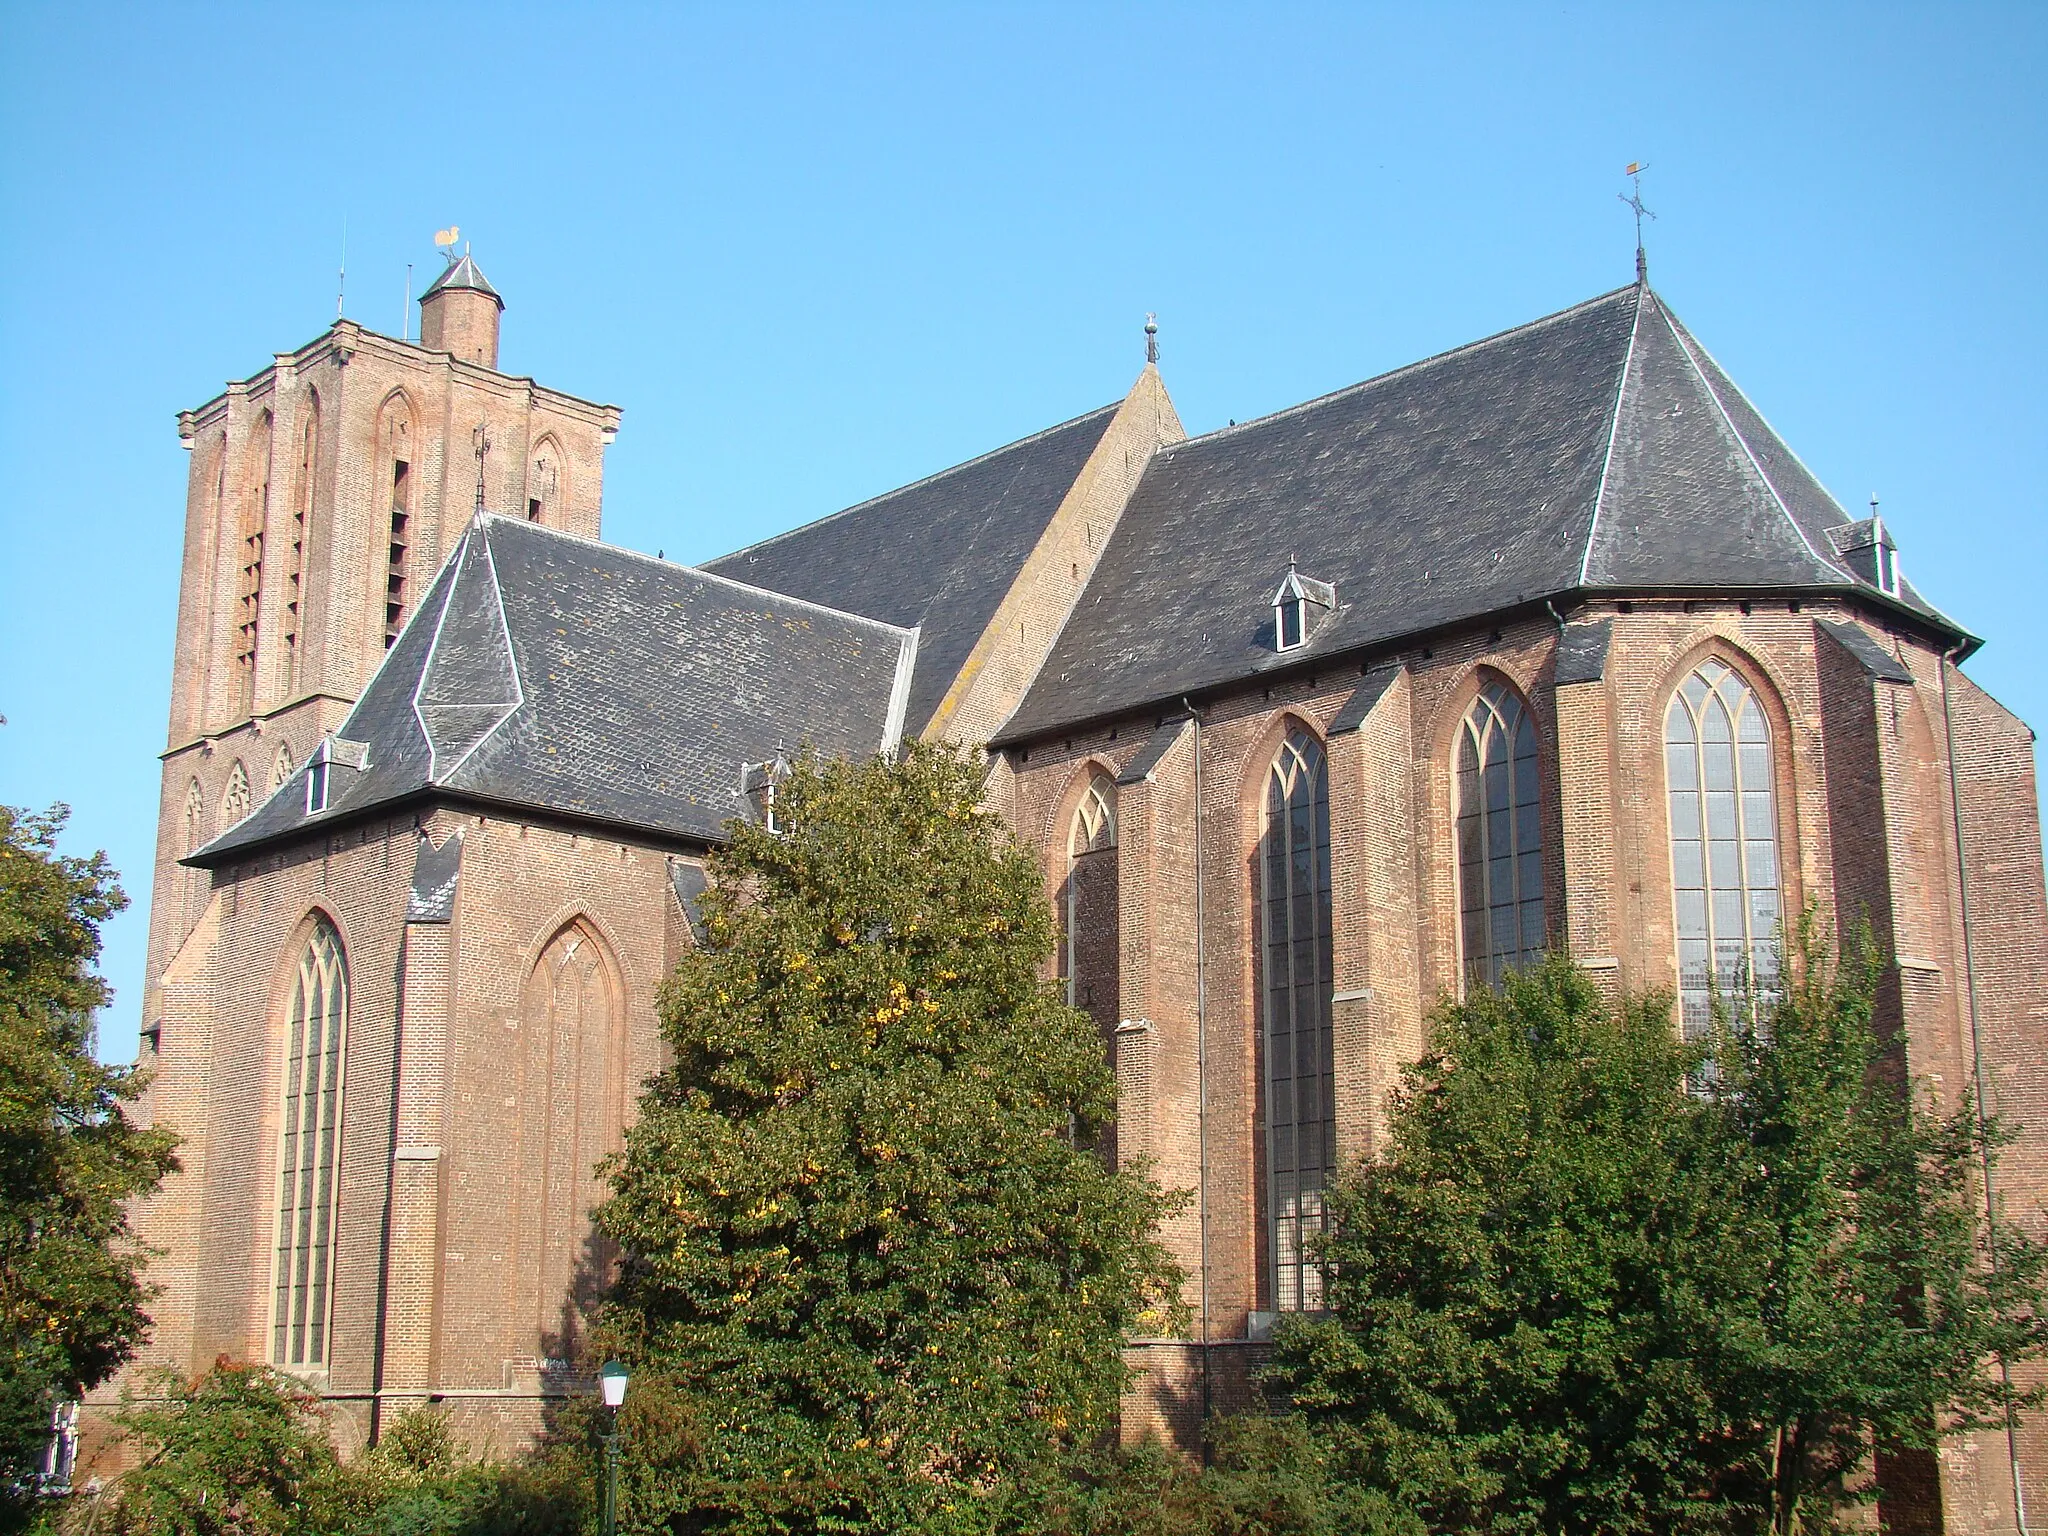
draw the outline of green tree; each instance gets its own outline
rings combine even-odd
[[[1873,1493],[1865,1471],[1874,1453],[1931,1448],[1945,1429],[2001,1420],[2008,1403],[1991,1361],[2041,1355],[2043,1251],[2009,1228],[1982,1222],[1980,1177],[1996,1146],[1967,1104],[1945,1120],[1917,1105],[1872,1021],[1873,965],[1836,966],[1804,928],[1786,992],[1757,1032],[1723,1026],[1704,1044],[1680,1043],[1661,996],[1609,1008],[1583,976],[1561,960],[1438,1012],[1430,1052],[1409,1072],[1393,1113],[1390,1155],[1351,1171],[1333,1194],[1331,1312],[1283,1327],[1272,1378],[1307,1424],[1328,1476],[1387,1492],[1438,1529],[1511,1533],[1750,1532],[1828,1529],[1841,1507]]]
[[[123,1113],[143,1086],[136,1072],[96,1062],[94,1018],[110,991],[92,968],[100,950],[99,926],[126,903],[103,854],[80,858],[58,855],[55,845],[67,814],[62,806],[39,816],[0,806],[0,1528],[27,1518],[53,1404],[102,1383],[123,1363],[146,1333],[144,1255],[125,1219],[127,1201],[154,1188],[174,1166],[175,1137],[162,1129],[138,1129]]]
[[[1128,1335],[1178,1327],[1177,1272],[1153,1232],[1173,1203],[1141,1174],[1107,1168],[1093,1141],[1114,1112],[1114,1087],[1094,1024],[1060,1002],[1044,974],[1055,937],[1038,867],[979,802],[981,767],[969,753],[917,745],[899,762],[801,762],[777,793],[778,833],[742,823],[714,862],[704,947],[686,958],[664,989],[660,1012],[675,1064],[650,1084],[599,1221],[626,1256],[597,1339],[639,1367],[635,1393],[660,1430],[628,1434],[627,1515],[649,1525],[686,1511],[694,1529],[763,1530],[985,1529],[1009,1491],[1050,1475],[1108,1431],[1126,1376],[1119,1348]],[[667,1448],[657,1462],[637,1450],[651,1438]]]
[[[117,1418],[140,1462],[120,1478],[89,1518],[93,1528],[141,1536],[277,1536],[300,1527],[299,1514],[310,1490],[332,1474],[335,1462],[316,1401],[288,1378],[263,1366],[232,1363],[224,1358],[194,1382],[168,1369],[149,1372],[127,1390]]]
[[[1438,1011],[1429,1052],[1409,1072],[1392,1114],[1390,1155],[1352,1169],[1332,1192],[1330,1314],[1287,1319],[1277,1338],[1273,1378],[1308,1420],[1332,1478],[1386,1491],[1436,1530],[1548,1533],[1720,1530],[1727,1511],[1709,1466],[1729,1432],[1714,1390],[1715,1377],[1743,1355],[1729,1301],[1744,1284],[1743,1256],[1726,1244],[1734,1174],[1711,1107],[1684,1091],[1702,1053],[1681,1043],[1654,999],[1612,1011],[1581,972],[1557,961]]]
[[[1770,1475],[1770,1528],[1782,1534],[1825,1524],[1841,1503],[1880,1492],[1860,1471],[1877,1452],[1879,1474],[1898,1451],[1934,1451],[1943,1432],[2004,1423],[2007,1414],[2039,1402],[2040,1393],[2011,1395],[1993,1362],[2012,1363],[2048,1352],[2043,1282],[2048,1252],[2008,1224],[1985,1221],[1982,1193],[2005,1133],[1980,1119],[1968,1094],[1946,1117],[1931,1110],[1920,1085],[1903,1082],[1900,1042],[1880,1037],[1872,1016],[1879,971],[1867,942],[1837,965],[1815,937],[1810,916],[1798,936],[1802,958],[1765,1031],[1731,1033],[1718,1054],[1719,1098],[1745,1173],[1737,1197],[1753,1259],[1751,1337],[1756,1347],[1727,1393],[1733,1413],[1763,1430]]]

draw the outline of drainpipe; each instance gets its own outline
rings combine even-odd
[[[1982,1052],[1974,968],[1972,921],[1950,702],[1949,674],[1962,648],[1960,642],[1943,653],[1941,660],[1941,695],[1953,829],[1955,839],[1967,1006],[1987,1229],[1996,1222],[1992,1159],[1987,1134],[1987,1082]],[[2005,1405],[2005,1432],[2016,1525],[2021,1536],[2029,1534],[2013,1404],[2013,1388],[2008,1362],[2002,1351],[1997,1357]],[[1994,1275],[1999,1265],[1995,1241],[1989,1247],[1990,1264]]]
[[[1200,1289],[1199,1344],[1201,1367],[1201,1421],[1203,1432],[1202,1454],[1205,1466],[1211,1457],[1206,1433],[1213,1409],[1210,1325],[1210,1250],[1207,1068],[1206,1063],[1206,922],[1204,865],[1203,727],[1200,715],[1184,695],[1182,702],[1193,722],[1194,836],[1194,883],[1196,914],[1195,944],[1198,1154],[1198,1214]]]

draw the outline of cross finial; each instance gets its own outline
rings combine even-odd
[[[1148,312],[1144,329],[1146,340],[1146,360],[1148,364],[1157,364],[1159,356],[1157,338],[1158,327],[1155,313]]]
[[[477,468],[475,500],[475,512],[482,515],[485,507],[485,463],[491,444],[487,426],[480,422],[473,430],[473,445]]]
[[[1647,266],[1642,229],[1644,217],[1655,220],[1657,215],[1645,206],[1640,196],[1640,174],[1649,167],[1646,162],[1631,162],[1625,169],[1624,174],[1630,177],[1632,182],[1632,194],[1617,196],[1634,211],[1636,232],[1636,271],[1638,285],[1647,285]]]

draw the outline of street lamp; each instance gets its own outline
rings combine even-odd
[[[603,1527],[603,1536],[616,1536],[617,1416],[628,1386],[629,1374],[625,1365],[613,1359],[604,1364],[598,1374],[602,1400],[609,1413],[609,1431],[602,1436],[606,1459],[606,1480]]]

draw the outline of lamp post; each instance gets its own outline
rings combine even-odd
[[[605,1448],[606,1478],[603,1526],[603,1536],[616,1536],[617,1414],[626,1393],[629,1377],[627,1367],[613,1359],[600,1369],[599,1378],[602,1400],[609,1413],[609,1431],[601,1437]]]

